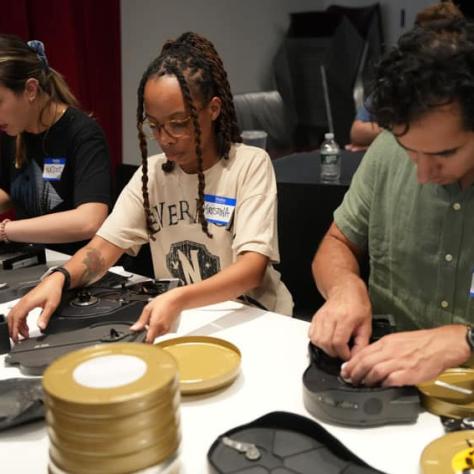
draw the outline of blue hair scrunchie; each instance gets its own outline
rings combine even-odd
[[[27,42],[27,44],[33,52],[34,51],[37,55],[37,56],[43,67],[46,72],[49,70],[49,66],[45,51],[44,43],[38,40],[32,40]]]

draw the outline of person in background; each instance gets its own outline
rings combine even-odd
[[[435,4],[429,6],[417,13],[415,20],[415,26],[419,26],[423,27],[437,21],[441,21],[449,19],[460,19],[464,17],[464,16],[460,9],[450,0],[443,0],[439,3]]]
[[[43,308],[38,327],[44,328],[59,302],[63,288],[83,286],[96,281],[126,251],[136,253],[141,245],[149,241],[156,278],[179,277],[186,285],[157,296],[145,308],[132,330],[140,330],[148,325],[147,342],[168,331],[183,310],[241,297],[266,309],[284,314],[292,313],[292,298],[272,264],[279,260],[276,219],[276,182],[271,160],[263,149],[241,144],[232,95],[223,64],[212,43],[195,33],[185,33],[176,40],[166,42],[159,56],[147,68],[138,87],[137,127],[142,160],[142,166],[123,190],[111,214],[91,242],[78,252],[61,268],[43,280],[41,284],[24,296],[8,315],[10,333],[14,340],[29,334],[25,319],[29,311],[38,306]],[[147,139],[157,140],[164,153],[148,157]]]
[[[445,369],[459,365],[469,359],[474,348],[474,235],[474,49],[474,24],[455,18],[415,28],[401,37],[397,45],[381,61],[376,74],[376,86],[372,95],[372,108],[378,123],[385,129],[377,138],[367,152],[340,207],[335,211],[334,220],[314,258],[313,271],[316,283],[327,302],[314,315],[309,332],[312,342],[331,355],[347,360],[340,375],[356,384],[381,384],[387,386],[419,383],[434,378]],[[370,345],[372,314],[393,314],[400,332],[389,335]],[[370,275],[368,288],[359,273],[359,260],[365,252],[370,256]]]
[[[374,119],[373,114],[370,113],[371,107],[371,100],[369,95],[362,105],[358,108],[356,116],[352,125],[350,133],[351,143],[345,146],[348,151],[361,151],[366,150],[382,130]],[[449,0],[429,6],[417,13],[415,20],[415,26],[425,26],[437,21],[453,18],[462,18],[463,14],[458,7]]]
[[[108,147],[103,133],[96,121],[77,108],[78,103],[60,74],[49,65],[43,45],[40,41],[31,41],[27,43],[16,37],[1,35],[0,40],[0,132],[0,176],[0,213],[14,208],[16,220],[3,219],[0,223],[0,241],[42,243],[56,250],[72,253],[82,245],[73,243],[90,239],[106,218],[111,200],[111,173]]]
[[[350,133],[351,143],[345,146],[346,150],[355,152],[366,150],[369,146],[382,130],[378,124],[374,121],[372,116],[369,111],[370,107],[370,95],[363,104],[358,108],[356,116],[352,125]]]

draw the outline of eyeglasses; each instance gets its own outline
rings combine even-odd
[[[156,139],[159,135],[162,129],[171,137],[177,139],[189,135],[189,121],[191,120],[191,116],[189,116],[184,119],[179,119],[169,120],[161,124],[146,118],[143,122],[142,128],[143,132],[147,138],[152,139]]]

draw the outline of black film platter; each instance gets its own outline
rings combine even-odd
[[[167,291],[180,285],[180,279],[157,279],[118,288],[112,288],[107,285],[100,285],[96,284],[90,287],[70,290],[64,293],[60,304],[51,319],[44,334],[51,334],[86,327],[96,323],[112,322],[121,322],[132,323],[136,321],[142,310],[149,300]]]
[[[334,424],[350,426],[378,426],[396,423],[414,423],[417,419],[420,409],[420,402],[418,393],[415,387],[410,386],[390,388],[355,386],[344,381],[340,376],[340,369],[343,361],[339,359],[330,357],[318,347],[309,344],[310,365],[303,374],[303,396],[306,409],[319,420]],[[372,342],[394,331],[395,327],[392,316],[388,315],[374,316]]]

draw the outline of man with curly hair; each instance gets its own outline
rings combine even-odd
[[[356,384],[393,386],[418,383],[435,377],[444,369],[464,363],[471,355],[474,317],[474,26],[460,18],[415,28],[401,37],[397,44],[379,64],[371,106],[378,123],[385,129],[369,149],[341,206],[335,211],[334,220],[313,261],[313,271],[318,288],[327,300],[313,318],[310,331],[311,341],[329,354],[346,360],[340,375]],[[372,315],[379,313],[393,314],[400,331],[369,345]],[[358,260],[366,251],[370,259],[370,277],[368,287],[360,277]]]

